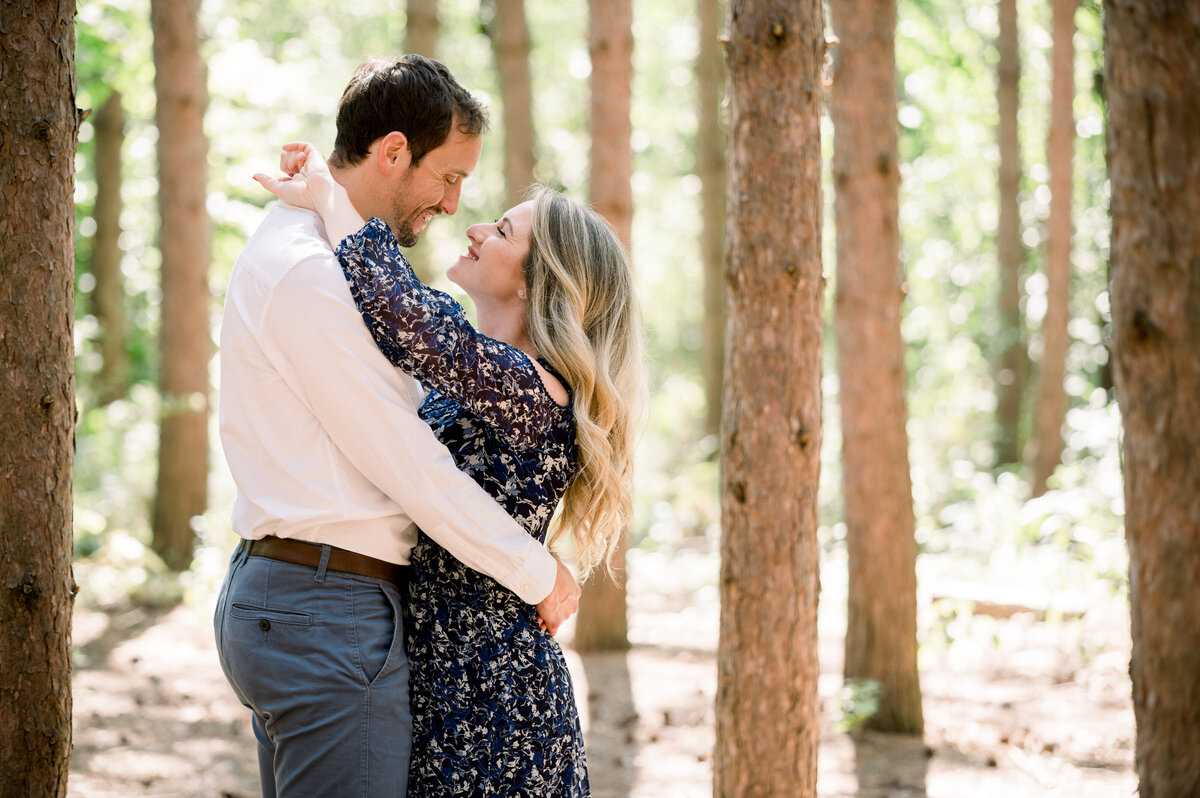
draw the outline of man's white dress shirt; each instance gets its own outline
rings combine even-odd
[[[220,438],[238,490],[233,512],[233,527],[242,538],[256,539],[269,535],[328,544],[394,563],[407,564],[418,526],[465,564],[496,579],[529,603],[538,603],[552,591],[558,569],[553,557],[454,463],[451,455],[417,414],[423,391],[415,380],[392,366],[379,352],[356,307],[318,215],[281,202],[274,205],[237,260],[228,286],[221,335]]]

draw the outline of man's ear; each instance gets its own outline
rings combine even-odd
[[[407,137],[402,132],[392,131],[378,141],[375,155],[380,172],[385,175],[392,175],[397,168],[402,172],[407,170],[411,164],[411,152],[408,146]]]

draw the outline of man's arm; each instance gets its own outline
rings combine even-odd
[[[312,412],[337,447],[366,478],[401,506],[417,525],[463,563],[494,578],[529,603],[545,603],[554,618],[546,618],[548,626],[565,619],[557,607],[578,590],[573,583],[565,585],[556,560],[467,475],[458,470],[450,454],[415,412],[411,386],[386,360],[376,347],[353,304],[338,262],[331,255],[309,259],[297,265],[275,288],[262,329],[257,332],[268,356]]]

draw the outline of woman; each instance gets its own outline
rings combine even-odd
[[[258,179],[279,198],[320,212],[366,324],[387,359],[422,381],[429,392],[420,412],[466,471],[539,541],[570,530],[583,575],[610,561],[629,513],[635,421],[643,386],[639,322],[628,261],[619,240],[599,215],[544,188],[493,223],[469,227],[467,250],[446,273],[476,302],[478,329],[471,327],[455,300],[420,283],[402,256],[390,228],[376,218],[364,224],[312,145],[286,144],[283,170],[304,180]],[[409,796],[460,795],[587,796],[589,791],[581,732],[569,674],[557,643],[542,627],[534,609],[488,577],[465,567],[423,533],[413,553],[407,629],[414,729]],[[561,498],[561,514],[551,524]]]

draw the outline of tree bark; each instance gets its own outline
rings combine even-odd
[[[1035,415],[1032,490],[1034,496],[1042,496],[1061,458],[1062,442],[1061,427],[1065,417],[1067,400],[1064,384],[1068,337],[1071,238],[1073,229],[1071,215],[1074,130],[1074,17],[1078,0],[1054,0],[1052,8],[1052,64],[1051,113],[1047,155],[1051,195],[1046,248],[1047,308],[1042,328],[1043,352]]]
[[[91,295],[92,308],[99,324],[98,347],[103,363],[94,378],[96,399],[102,405],[124,396],[127,388],[128,362],[125,333],[124,284],[120,268],[121,253],[119,245],[120,227],[121,150],[124,136],[124,116],[120,92],[113,90],[94,118],[95,138],[95,171],[97,194],[93,213],[96,229],[91,248],[91,269],[95,282]]]
[[[616,581],[602,569],[598,569],[584,586],[572,646],[579,652],[624,651],[629,648],[625,583],[627,541],[623,541],[615,555],[612,568],[616,576]]]
[[[1021,273],[1024,257],[1020,231],[1019,202],[1020,161],[1018,131],[1019,91],[1020,73],[1016,0],[999,0],[998,80],[999,134],[1000,168],[999,173],[999,216],[997,244],[1000,273],[999,309],[1000,313],[999,358],[996,364],[997,416],[996,465],[1020,462],[1020,416],[1026,369],[1020,310]]]
[[[414,53],[430,58],[437,58],[437,42],[439,30],[438,0],[407,0],[404,48],[406,53]]]
[[[160,390],[162,399],[157,486],[153,514],[153,548],[173,570],[185,570],[191,563],[195,537],[191,520],[206,511],[208,456],[208,363],[213,349],[208,309],[210,294],[206,278],[210,259],[206,203],[207,142],[202,124],[207,100],[205,68],[200,56],[196,0],[151,0],[151,14],[154,42],[156,113],[158,132],[159,203],[161,222],[160,247],[162,255],[161,356]]]
[[[0,416],[0,580],[0,768],[0,781],[7,796],[66,796],[71,736],[71,616],[75,588],[72,572],[72,476],[75,406],[73,336],[73,226],[74,162],[79,117],[75,105],[75,3],[68,1],[31,3],[0,1],[0,223]]]
[[[721,584],[714,794],[721,797],[815,796],[819,721],[817,645],[818,552],[816,537],[817,491],[821,442],[821,366],[823,287],[821,259],[821,151],[819,126],[825,45],[819,0],[785,3],[774,0],[735,0],[731,4],[726,62],[731,115],[729,133],[730,213],[726,254],[728,271],[726,388],[723,418]]]
[[[718,38],[721,18],[721,0],[698,0],[699,31],[700,37],[696,68],[698,79],[698,127],[696,145],[696,170],[701,182],[701,209],[702,217],[701,246],[704,270],[703,362],[706,398],[705,434],[720,435],[724,357],[725,248],[726,190],[725,138],[720,109],[724,85],[724,62]]]
[[[592,62],[590,111],[591,145],[589,181],[591,203],[613,226],[626,249],[630,249],[632,230],[632,193],[631,100],[633,69],[632,0],[589,0],[589,50]],[[626,594],[623,580],[619,583],[600,571],[584,585],[577,621],[575,647],[581,650],[622,650],[628,647]],[[625,539],[617,562],[623,567]]]
[[[438,9],[438,0],[407,0],[404,48],[405,52],[418,54],[430,58],[437,58],[437,44],[440,28]],[[418,277],[427,284],[433,279],[432,250],[427,238],[422,234],[415,246],[409,249],[406,256]]]
[[[920,734],[924,727],[917,665],[915,531],[907,437],[906,376],[901,328],[902,276],[900,263],[898,139],[894,35],[896,11],[894,0],[833,0],[831,21],[840,42],[834,52],[836,73],[831,95],[831,112],[835,130],[834,168],[837,254],[836,328],[843,443],[845,512],[849,561],[849,596],[844,668],[845,679],[873,679],[884,686],[880,707],[867,725],[882,731]]]
[[[633,204],[632,196],[631,101],[633,70],[632,0],[589,0],[589,51],[592,64],[590,110],[591,146],[589,180],[591,199],[594,206],[615,228],[622,241],[628,249],[631,239]]]
[[[1137,729],[1136,760],[1141,798],[1200,795],[1200,621],[1200,344],[1200,132],[1200,5],[1182,0],[1147,3],[1105,0],[1104,9],[1109,126],[1108,150],[1113,227],[1111,255],[1114,373],[1122,413],[1126,534],[1129,551],[1133,649],[1130,669]]]
[[[494,0],[495,12],[489,30],[498,73],[504,125],[504,171],[507,200],[506,207],[512,207],[523,201],[525,192],[534,181],[534,167],[535,163],[531,84],[529,65],[530,43],[523,0]]]

